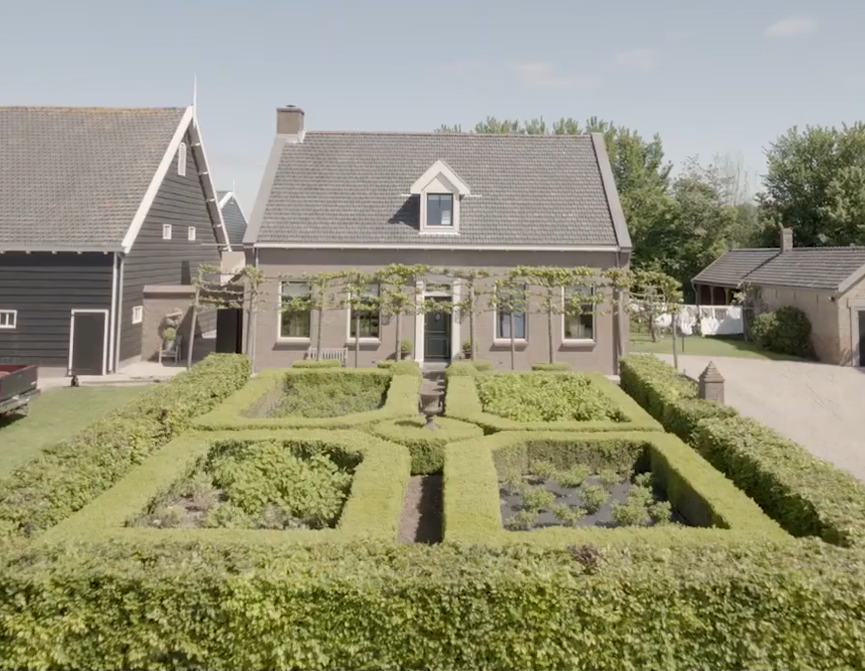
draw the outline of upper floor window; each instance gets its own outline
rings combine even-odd
[[[427,226],[432,226],[453,227],[453,194],[427,194]]]
[[[0,329],[15,329],[17,326],[17,310],[0,310]]]
[[[163,224],[162,231],[162,240],[172,240],[172,224]]]
[[[131,320],[132,324],[141,324],[143,321],[143,306],[134,306],[132,309],[132,316]]]
[[[179,176],[186,176],[187,164],[187,146],[184,142],[179,145],[178,151],[177,172]]]
[[[197,236],[197,230],[195,226],[189,226],[188,229],[188,240],[191,241],[195,241]]]

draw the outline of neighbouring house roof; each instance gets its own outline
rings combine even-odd
[[[164,176],[188,128],[197,135],[194,110],[188,108],[10,107],[0,108],[0,250],[43,251],[128,251],[161,182],[160,170]],[[200,141],[190,149],[202,171],[207,170]],[[214,191],[213,214],[215,224],[220,222]]]
[[[219,191],[217,196],[223,219],[232,247],[241,247],[248,223],[246,217],[241,209],[234,193],[230,191]]]
[[[865,270],[865,247],[797,247],[783,253],[777,248],[742,250],[732,250],[711,264],[693,279],[693,283],[737,287],[746,283],[754,285],[814,289],[832,291],[843,291],[851,279],[860,276]]]
[[[385,246],[466,248],[487,247],[612,247],[629,250],[631,246],[603,140],[601,135],[547,136],[417,133],[306,132],[300,140],[288,141],[277,137],[245,242],[259,244],[318,246]],[[424,235],[419,230],[419,196],[409,194],[415,182],[440,160],[470,189],[460,202],[460,222],[458,235]]]

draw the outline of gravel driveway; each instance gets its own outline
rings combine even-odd
[[[811,363],[681,355],[678,368],[695,379],[712,359],[725,379],[725,402],[741,412],[771,427],[807,448],[816,456],[832,462],[865,482],[865,369]],[[672,355],[656,355],[671,365]]]

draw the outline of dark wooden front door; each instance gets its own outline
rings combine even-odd
[[[72,363],[70,373],[74,375],[101,375],[103,372],[106,314],[101,312],[74,312],[72,319]]]
[[[425,313],[425,349],[424,360],[429,361],[451,361],[451,313],[445,309],[451,298],[442,297],[433,299],[438,303],[442,304],[442,310],[435,310]]]
[[[859,367],[865,367],[865,311],[859,311],[858,314],[859,338]]]
[[[216,345],[216,352],[221,353],[242,353],[243,310],[235,308],[217,310]]]

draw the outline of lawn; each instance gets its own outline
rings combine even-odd
[[[796,357],[769,352],[762,350],[754,343],[746,342],[742,336],[717,336],[713,337],[689,336],[678,340],[679,353],[687,355],[747,358],[773,360],[801,360]],[[632,353],[672,354],[672,341],[669,335],[659,336],[657,342],[652,342],[649,334],[632,333],[630,343]]]
[[[46,391],[31,403],[29,416],[14,415],[0,419],[0,477],[5,476],[37,455],[43,448],[68,438],[99,419],[110,411],[124,405],[144,390],[146,386],[88,386],[76,388],[63,388]]]

